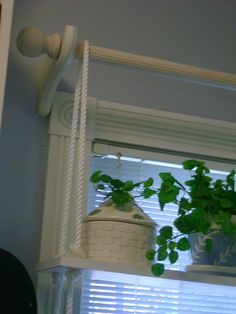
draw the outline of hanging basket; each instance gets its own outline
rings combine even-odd
[[[133,201],[121,207],[117,207],[111,200],[108,200],[100,205],[100,206],[83,219],[82,234],[82,240],[85,257],[101,261],[118,262],[140,266],[150,265],[149,264],[145,257],[146,250],[152,248],[155,238],[156,223],[143,212],[141,208],[136,205]]]

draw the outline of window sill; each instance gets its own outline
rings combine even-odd
[[[76,257],[61,256],[45,262],[39,263],[36,268],[37,272],[61,272],[75,269],[79,269],[86,272],[88,274],[100,278],[109,278],[109,280],[120,281],[123,279],[128,282],[143,284],[156,285],[158,280],[158,282],[166,280],[192,282],[196,282],[208,284],[228,286],[236,286],[236,274],[235,277],[206,274],[198,272],[167,270],[164,273],[161,277],[154,276],[148,268],[146,269],[139,267],[126,264],[107,262],[97,261],[89,259],[83,259]]]

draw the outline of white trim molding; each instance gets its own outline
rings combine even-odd
[[[194,116],[138,107],[99,100],[95,98],[89,98],[88,126],[87,135],[89,140],[94,141],[103,141],[140,146],[152,149],[166,150],[176,152],[195,154],[199,155],[231,160],[236,160],[236,123],[210,119]],[[71,115],[73,96],[69,94],[57,92],[51,119],[51,123],[49,133],[69,136],[69,130]]]

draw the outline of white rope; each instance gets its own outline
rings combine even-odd
[[[58,249],[58,255],[62,255],[66,254],[67,248],[68,229],[70,213],[71,203],[72,189],[73,175],[74,163],[75,149],[76,141],[78,126],[79,110],[81,94],[81,86],[82,84],[81,73],[79,72],[78,82],[76,86],[74,97],[74,103],[72,115],[71,131],[69,148],[67,161],[67,165],[65,183],[64,201],[63,206],[61,218],[61,223],[59,232]]]
[[[74,245],[71,245],[71,250],[79,254],[81,243],[81,229],[83,209],[84,186],[86,143],[86,128],[87,112],[88,74],[89,52],[89,45],[86,40],[84,44],[83,59],[82,72],[79,73],[79,78],[76,85],[74,99],[74,104],[73,108],[70,141],[67,163],[65,186],[64,200],[61,219],[61,224],[59,233],[58,248],[58,255],[63,255],[67,253],[68,247],[68,236],[71,208],[72,191],[75,156],[76,139],[78,128],[78,121],[79,119],[79,132],[78,155],[78,171],[77,180],[78,184],[76,196],[75,223]]]
[[[78,168],[77,181],[78,183],[77,187],[76,200],[75,223],[75,236],[74,245],[77,249],[79,254],[82,254],[81,247],[82,218],[84,210],[83,205],[84,207],[85,176],[85,172],[86,140],[86,132],[87,110],[88,86],[88,80],[89,58],[89,44],[87,40],[84,44],[83,63],[82,81],[81,102],[80,118],[79,133],[78,158]]]

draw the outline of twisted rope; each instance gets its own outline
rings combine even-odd
[[[71,202],[72,190],[73,175],[74,163],[75,149],[77,132],[78,126],[79,108],[81,95],[82,81],[81,77],[81,73],[79,71],[79,76],[75,91],[74,98],[74,103],[72,115],[71,131],[70,136],[70,141],[67,162],[66,177],[65,181],[65,185],[64,200],[61,219],[61,223],[59,235],[58,246],[58,255],[62,255],[66,254],[67,248],[67,244],[68,228],[70,213]]]
[[[83,60],[82,83],[81,105],[80,118],[79,133],[78,158],[78,169],[77,180],[78,184],[77,187],[76,200],[75,223],[75,236],[74,245],[79,251],[81,246],[81,241],[82,221],[84,201],[85,175],[85,167],[86,145],[86,132],[87,110],[88,86],[88,81],[89,59],[89,45],[88,41],[85,41],[84,44]]]

